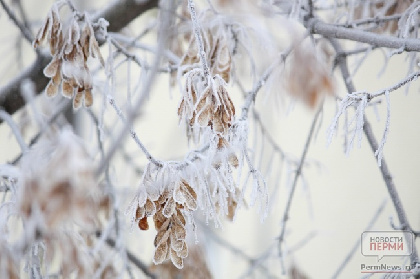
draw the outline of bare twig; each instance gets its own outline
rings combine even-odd
[[[302,174],[302,170],[311,141],[315,131],[315,128],[322,110],[322,104],[321,104],[313,119],[302,154],[299,164],[297,168],[287,201],[287,203],[282,217],[281,226],[282,226],[278,241],[279,253],[281,261],[283,261],[282,248],[282,244],[284,240],[286,229],[287,222],[289,218],[289,213],[293,199],[294,194],[299,178]]]
[[[153,157],[143,144],[138,137],[136,132],[131,128],[130,129],[130,134],[133,139],[146,156],[149,161],[150,161],[154,164],[159,167],[162,167],[162,162],[161,162]],[[112,97],[107,97],[109,98],[109,102],[116,112],[119,117],[122,121],[124,124],[127,121],[123,114],[121,110],[117,105]]]

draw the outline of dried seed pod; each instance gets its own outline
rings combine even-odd
[[[139,220],[145,217],[145,208],[143,207],[137,207],[136,212],[136,220]]]
[[[149,199],[147,199],[145,205],[144,205],[146,212],[146,216],[151,216],[155,215],[156,211],[156,207],[154,203],[155,202],[153,202]]]
[[[184,227],[182,225],[178,224],[173,224],[172,227],[172,233],[174,233],[175,240],[176,239],[181,240],[185,240],[186,236],[186,231]]]
[[[54,57],[50,63],[44,68],[43,72],[45,76],[50,78],[54,77],[59,70],[60,70],[61,64],[61,59]]]
[[[56,85],[51,79],[46,88],[46,93],[48,97],[52,97],[56,96],[56,95],[58,91],[58,85]]]
[[[153,261],[155,264],[159,264],[163,262],[167,257],[168,251],[168,246],[167,242],[163,242],[158,246],[156,247],[154,255]]]
[[[182,269],[183,267],[183,259],[179,256],[178,256],[177,252],[172,249],[170,249],[170,256],[171,260],[175,267],[179,268],[177,269]]]
[[[182,184],[180,188],[180,190],[182,193],[185,199],[185,204],[189,210],[196,210],[197,208],[197,195],[190,185],[184,180],[181,180]]]
[[[93,97],[91,91],[91,89],[85,89],[85,94],[84,103],[85,107],[88,107],[92,106],[93,102]]]
[[[147,230],[149,229],[149,225],[147,219],[147,217],[143,217],[143,218],[139,220],[138,225],[141,230]]]
[[[74,92],[74,88],[69,81],[65,80],[63,80],[62,85],[62,92],[63,96],[71,99],[73,96]]]
[[[170,235],[170,239],[171,247],[173,250],[178,251],[182,250],[184,245],[185,245],[185,241],[180,239],[176,239],[176,237],[174,233],[171,233]]]
[[[177,254],[182,258],[186,258],[188,255],[188,247],[186,243],[185,244],[180,251],[177,251]]]
[[[163,208],[163,212],[162,212],[165,217],[170,218],[175,211],[175,205],[176,205],[174,200],[172,197],[168,199],[164,207]]]
[[[164,242],[167,242],[170,236],[171,232],[171,230],[160,230],[155,237],[154,242],[154,246],[156,247],[160,245]]]
[[[82,104],[83,94],[81,91],[78,91],[75,96],[73,100],[73,107],[74,109],[78,109],[80,108]]]
[[[169,225],[170,219],[165,217],[161,212],[162,211],[158,211],[153,217],[153,218],[155,225],[156,230],[166,229]]]
[[[184,226],[186,225],[186,221],[184,216],[178,208],[175,215],[173,215],[174,221],[175,223],[180,224]]]

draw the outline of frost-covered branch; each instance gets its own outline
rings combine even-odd
[[[143,144],[138,137],[136,132],[131,127],[130,129],[130,134],[133,139],[146,156],[146,158],[154,164],[159,167],[162,167],[162,162],[154,158],[151,154],[146,148]],[[114,98],[108,95],[108,99],[110,104],[113,108],[123,123],[125,124],[127,121],[122,112],[115,102]]]
[[[190,12],[192,24],[195,38],[198,45],[198,52],[202,66],[205,79],[207,80],[210,74],[207,60],[203,42],[203,38],[202,38],[200,25],[198,21],[193,0],[188,0],[188,7]]]
[[[326,23],[325,23],[319,19],[312,18],[304,22],[306,28],[312,33],[321,35],[328,38],[344,39],[364,43],[369,44],[376,47],[381,47],[397,49],[401,49],[401,51],[412,52],[420,52],[420,42],[418,39],[406,38],[400,38],[387,35],[380,34],[342,27]]]

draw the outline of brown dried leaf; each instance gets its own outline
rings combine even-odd
[[[169,219],[164,216],[163,215],[161,211],[158,211],[153,217],[153,218],[155,225],[156,230],[160,230],[161,228],[166,229],[169,223]]]
[[[55,76],[61,65],[61,59],[59,59],[56,55],[49,64],[44,68],[43,72],[45,76],[50,78]]]
[[[186,243],[185,243],[180,251],[177,251],[177,255],[182,258],[186,258],[188,255],[188,247]]]
[[[33,47],[36,48],[40,45],[39,44],[43,42],[45,38],[49,28],[50,28],[51,22],[49,16],[48,16],[43,26],[38,30],[37,34],[33,43]]]
[[[82,47],[85,59],[86,61],[90,54],[90,44],[91,30],[87,24],[85,24],[81,34],[80,43]]]
[[[185,240],[186,236],[186,231],[184,227],[182,225],[178,224],[172,224],[172,233],[176,234],[174,236],[174,237],[179,240]]]
[[[211,111],[211,107],[209,106],[203,110],[198,116],[197,122],[198,120],[199,125],[204,126],[208,126],[211,121],[211,115],[212,117]]]
[[[184,226],[186,225],[186,221],[184,216],[180,210],[178,208],[177,210],[177,214],[173,215],[175,220],[175,224],[176,223],[180,224]]]
[[[83,94],[82,92],[78,91],[75,96],[73,100],[73,107],[74,109],[78,109],[80,108],[82,104]]]
[[[233,218],[235,214],[237,206],[237,202],[233,200],[232,199],[229,203],[228,207],[228,211],[227,218],[231,221],[233,221]]]
[[[55,83],[51,80],[50,80],[46,88],[46,93],[48,97],[52,97],[56,96],[56,95],[58,91],[58,85],[54,84]]]
[[[171,196],[167,201],[163,209],[163,212],[162,212],[165,217],[170,218],[175,211],[175,206],[176,204],[173,198]]]
[[[170,256],[171,260],[175,267],[179,268],[177,269],[182,269],[183,267],[183,259],[177,255],[177,252],[172,249],[170,249]]]
[[[53,83],[57,85],[57,87],[60,83],[61,85],[62,77],[61,70],[58,70],[55,75],[56,76],[52,77],[52,79]]]
[[[155,237],[154,242],[154,246],[156,247],[160,245],[161,243],[166,242],[167,242],[170,236],[171,230],[160,230]]]
[[[144,207],[137,207],[136,212],[136,220],[139,220],[145,217],[145,211]]]
[[[145,207],[146,212],[146,216],[150,216],[155,215],[156,211],[156,207],[154,203],[155,202],[153,202],[149,199],[147,199],[144,207]]]
[[[196,210],[197,208],[197,195],[190,185],[183,179],[182,180],[182,184],[180,189],[184,196],[185,200],[185,205],[191,210]]]
[[[156,247],[154,255],[153,261],[155,264],[159,264],[163,262],[166,258],[168,253],[168,246],[167,242],[163,242],[158,246]]]
[[[173,232],[170,234],[170,238],[171,248],[176,251],[178,251],[177,252],[181,250],[185,244],[185,241],[180,239],[177,239],[175,234]]]
[[[67,80],[63,80],[62,85],[62,92],[63,96],[71,99],[72,98],[74,93],[74,89],[70,82]]]
[[[142,230],[147,230],[149,229],[149,225],[147,219],[147,217],[143,217],[143,218],[139,220],[138,225],[141,231]]]
[[[84,103],[85,107],[89,107],[93,105],[93,97],[91,91],[91,89],[85,89],[85,96]]]

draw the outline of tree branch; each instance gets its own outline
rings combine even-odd
[[[44,76],[43,69],[48,65],[51,60],[51,56],[39,53],[34,63],[25,70],[17,77],[11,81],[5,86],[0,89],[0,107],[3,107],[5,111],[11,115],[25,105],[25,102],[20,89],[20,85],[24,79],[30,79],[35,83],[37,95],[42,91],[48,83],[49,79]],[[122,1],[116,1],[111,5],[93,16],[92,21],[95,22],[100,18],[106,19],[110,24],[108,27],[108,31],[113,32],[119,31],[133,20],[150,9],[157,7],[158,0],[141,1],[129,0],[124,0]],[[102,44],[104,42],[98,42]]]
[[[400,49],[403,51],[412,52],[410,51],[419,52],[420,50],[420,42],[418,39],[404,38],[399,38],[387,35],[383,35],[349,28],[342,27],[325,23],[318,19],[314,18],[311,18],[304,23],[305,27],[312,33],[321,35],[325,37],[330,38],[345,39],[363,43],[366,43],[376,47],[383,47],[396,49]]]

